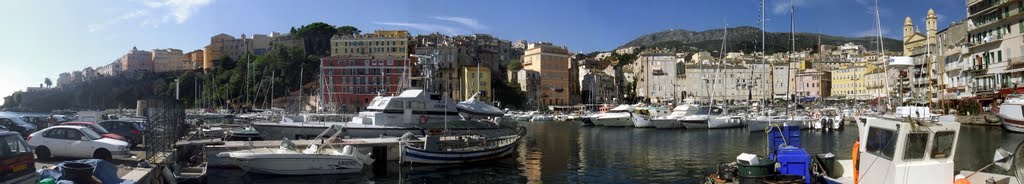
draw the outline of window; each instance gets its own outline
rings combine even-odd
[[[952,150],[955,136],[955,132],[950,132],[939,132],[935,133],[935,137],[933,141],[932,151],[930,153],[931,158],[948,158],[952,154]]]
[[[0,158],[4,158],[17,155],[24,153],[31,153],[31,149],[29,145],[24,140],[17,136],[5,136],[0,139],[4,144],[0,144]]]
[[[925,155],[926,148],[928,139],[928,133],[922,133],[910,133],[907,137],[908,139],[903,159],[905,160],[912,159],[923,159]]]
[[[43,134],[43,137],[50,138],[55,138],[60,139],[64,138],[65,130],[64,128],[55,128],[57,129],[52,129],[48,131]]]
[[[894,154],[896,141],[896,135],[895,131],[873,127],[869,128],[869,129],[867,142],[865,146],[868,153],[881,157],[886,158],[891,160]]]

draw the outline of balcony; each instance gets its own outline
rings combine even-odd
[[[1004,34],[996,34],[998,35],[991,36],[988,40],[988,41],[981,40],[979,41],[975,41],[971,42],[968,44],[970,48],[974,48],[976,47],[983,46],[995,43],[1000,43],[1004,37],[1006,35]]]
[[[1024,57],[1013,57],[1008,60],[1007,69],[1008,70],[1023,68],[1024,68]]]

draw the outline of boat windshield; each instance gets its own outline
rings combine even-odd
[[[292,150],[296,149],[296,146],[293,142],[286,138],[283,139],[281,143],[279,147],[279,148],[288,150]]]
[[[696,115],[718,115],[722,113],[722,109],[720,108],[702,107],[697,111]]]

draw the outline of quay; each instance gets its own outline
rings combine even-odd
[[[207,162],[208,167],[212,167],[235,168],[236,166],[226,159],[217,157],[217,153],[236,151],[257,148],[275,148],[279,146],[282,140],[244,141],[222,141],[219,139],[200,139],[202,140],[180,141],[174,147],[180,147],[185,145],[194,144],[204,145]],[[339,141],[328,144],[337,148],[349,145],[356,147],[358,151],[365,154],[371,153],[374,147],[386,147],[387,161],[397,161],[400,149],[399,144],[399,137],[382,137],[380,138],[359,138],[343,139]],[[314,143],[321,143],[323,140],[291,140],[297,147],[304,147]]]

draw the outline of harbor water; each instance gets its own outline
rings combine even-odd
[[[580,123],[568,122],[523,122],[522,126],[528,127],[528,133],[515,156],[495,162],[456,166],[427,166],[399,167],[397,163],[389,164],[388,173],[378,175],[291,176],[287,177],[247,173],[238,169],[210,168],[208,178],[210,183],[541,183],[703,183],[705,175],[713,171],[717,163],[733,161],[739,153],[755,153],[763,156],[766,137],[763,132],[750,132],[743,128],[733,129],[700,130],[605,127],[580,127]],[[975,170],[990,162],[995,148],[1002,147],[1011,151],[1024,139],[1024,134],[1006,133],[1000,127],[963,125],[956,155],[956,170]],[[856,138],[857,127],[849,124],[844,132],[802,131],[802,145],[811,153],[833,153],[840,159],[850,159],[851,147]],[[992,166],[988,172],[1007,173]]]

